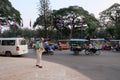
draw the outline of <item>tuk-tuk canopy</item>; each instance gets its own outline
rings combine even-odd
[[[75,41],[80,42],[78,41],[82,42],[85,42],[89,40],[86,39],[70,39],[70,42]]]

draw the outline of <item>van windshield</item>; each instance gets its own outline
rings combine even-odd
[[[19,44],[22,45],[26,45],[26,41],[24,40],[19,40]]]

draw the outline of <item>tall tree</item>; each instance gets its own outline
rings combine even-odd
[[[36,21],[33,26],[34,27],[38,26],[36,25],[42,26],[45,31],[46,32],[45,37],[47,36],[47,28],[50,26],[51,22],[51,14],[50,5],[50,1],[48,0],[39,0],[39,7],[38,5],[39,16],[36,20]]]

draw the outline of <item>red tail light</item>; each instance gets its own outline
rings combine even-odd
[[[21,50],[20,49],[17,45],[16,50],[17,51]]]

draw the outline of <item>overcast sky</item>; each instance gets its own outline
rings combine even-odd
[[[119,3],[120,5],[120,0],[50,0],[50,4],[52,11],[53,9],[57,9],[57,10],[61,8],[72,6],[76,5],[82,7],[90,13],[93,13],[97,19],[99,17],[99,13],[108,8],[115,3]],[[37,8],[39,0],[9,0],[12,4],[13,7],[18,10],[21,14],[22,20],[23,18],[24,25],[25,27],[29,27],[29,24],[31,18],[32,23],[33,25],[33,23],[36,19],[38,16],[38,6]]]

